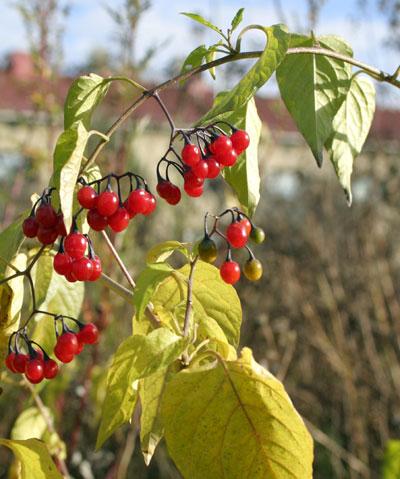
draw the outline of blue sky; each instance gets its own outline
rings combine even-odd
[[[201,39],[192,36],[188,27],[190,20],[180,15],[181,11],[198,11],[219,25],[228,25],[232,16],[239,7],[245,6],[245,23],[259,23],[267,25],[280,21],[274,6],[273,0],[204,0],[200,1],[180,0],[153,0],[153,8],[144,16],[138,32],[137,53],[139,57],[153,43],[164,44],[162,52],[157,55],[150,66],[151,76],[158,77],[164,67],[172,57],[185,55],[200,42],[208,43],[214,40],[213,32],[207,31]],[[327,0],[322,12],[316,34],[332,33],[342,36],[348,40],[354,48],[355,56],[361,60],[371,63],[390,72],[394,70],[400,62],[397,54],[384,46],[385,30],[385,21],[371,4],[377,1],[370,1],[368,8],[361,12],[357,9],[357,0]],[[97,47],[115,49],[112,38],[113,25],[102,5],[107,4],[117,6],[123,0],[73,0],[71,12],[65,32],[64,49],[64,60],[67,67],[81,64],[90,52]],[[11,6],[11,0],[2,0],[0,7],[0,57],[13,50],[26,50],[25,32],[20,18]],[[299,30],[307,26],[305,0],[281,0],[290,30]]]

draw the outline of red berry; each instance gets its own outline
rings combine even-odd
[[[67,273],[65,276],[66,280],[69,282],[73,283],[77,281],[77,279],[73,273],[72,270],[72,266],[71,268],[71,272]]]
[[[241,224],[245,227],[248,236],[249,236],[252,229],[251,223],[247,217],[243,217],[239,222]]]
[[[51,228],[47,228],[43,226],[39,226],[37,234],[37,239],[44,245],[49,245],[55,242],[58,236],[58,232],[57,229]]]
[[[42,350],[43,349],[37,348],[34,349],[35,353],[31,356],[29,357],[32,359],[42,359],[40,360],[44,361],[44,354]]]
[[[231,223],[228,227],[226,231],[226,236],[231,246],[235,248],[241,248],[245,246],[248,240],[248,234],[246,228],[242,223],[237,221],[238,222]]]
[[[44,377],[44,364],[42,359],[36,358],[34,359],[30,359],[27,363],[25,369],[25,375],[28,380],[29,381],[34,384],[36,384],[42,381]]]
[[[72,355],[76,354],[76,351],[78,347],[78,340],[76,334],[70,332],[66,332],[64,333],[58,337],[56,347],[55,349],[58,349],[58,352],[63,354]]]
[[[199,162],[201,158],[199,149],[196,145],[192,144],[186,144],[183,148],[181,154],[182,159],[183,163],[184,163],[189,166],[193,166]]]
[[[181,197],[181,193],[179,188],[175,185],[170,182],[165,180],[161,180],[157,185],[156,189],[161,198],[165,199],[168,203],[172,205],[176,205],[180,201]]]
[[[89,281],[93,272],[93,265],[90,259],[86,257],[81,258],[77,259],[72,263],[72,272],[74,277],[79,281]]]
[[[230,137],[234,150],[236,151],[238,155],[244,151],[249,146],[250,142],[250,138],[247,132],[243,130],[236,130]]]
[[[112,216],[108,217],[108,224],[113,231],[116,232],[120,232],[127,228],[128,224],[129,224],[130,216],[128,212],[125,208],[126,207],[119,207],[115,213]]]
[[[229,284],[234,284],[239,280],[240,276],[240,269],[239,264],[234,261],[230,260],[231,261],[225,261],[221,266],[220,271],[220,275],[224,282],[228,283]]]
[[[145,212],[142,213],[146,216],[147,216],[151,214],[155,210],[157,202],[156,203],[156,198],[150,192],[149,195],[147,203],[147,208]]]
[[[66,236],[64,240],[64,247],[65,251],[71,258],[76,259],[82,258],[84,256],[88,243],[86,237],[82,234],[78,232],[73,232]]]
[[[72,259],[68,254],[64,253],[58,253],[54,256],[53,265],[54,269],[57,273],[61,275],[65,275],[71,272],[72,268]]]
[[[220,164],[219,163],[213,156],[209,157],[207,161],[208,163],[208,169],[207,178],[211,179],[215,178],[219,175],[221,168]]]
[[[49,379],[53,379],[58,373],[59,368],[58,367],[57,363],[53,360],[51,359],[47,359],[44,363],[44,378]]]
[[[75,354],[78,355],[82,352],[84,347],[84,343],[79,341],[78,344],[78,348]]]
[[[185,183],[184,185],[184,189],[188,196],[194,197],[198,197],[202,195],[203,191],[203,185],[195,187],[190,186]]]
[[[236,163],[237,159],[237,154],[235,150],[231,149],[217,155],[216,154],[216,158],[222,166],[232,166]]]
[[[42,226],[46,228],[51,228],[56,226],[58,218],[56,213],[53,207],[49,204],[41,204],[36,211],[36,221]]]
[[[208,162],[204,160],[200,160],[197,164],[192,167],[192,172],[199,178],[204,179],[208,177]]]
[[[115,213],[119,206],[119,200],[118,196],[115,192],[109,191],[105,191],[100,194],[97,199],[97,205],[96,207],[99,214],[103,216],[108,217]]]
[[[98,329],[95,324],[91,323],[89,323],[82,327],[82,329],[78,332],[77,336],[79,341],[85,344],[93,344],[97,342],[99,337],[99,333]]]
[[[131,192],[127,200],[128,202],[127,207],[128,205],[128,210],[131,214],[135,213],[136,214],[141,214],[145,213],[149,205],[150,195],[151,194],[141,187]]]
[[[97,209],[92,209],[88,211],[87,218],[88,223],[91,228],[95,231],[100,231],[104,230],[107,226],[108,222],[107,217],[100,215],[100,214]]]
[[[25,367],[29,357],[28,355],[21,353],[17,353],[14,358],[13,365],[16,372],[22,373],[25,371]]]
[[[229,137],[225,135],[220,135],[211,143],[210,147],[210,151],[217,156],[223,153],[227,152],[233,148],[232,143]]]
[[[97,200],[98,196],[96,190],[90,186],[84,186],[78,191],[77,196],[77,198],[80,205],[84,208],[88,209],[92,209],[96,207]]]
[[[5,360],[5,361],[6,366],[11,372],[16,373],[17,371],[14,366],[14,362],[16,355],[14,352],[10,352],[7,356]]]
[[[201,187],[203,185],[204,181],[204,180],[198,177],[194,174],[192,170],[189,170],[184,173],[184,184],[185,190],[186,192],[186,187],[190,189],[195,188]]]
[[[39,225],[35,218],[32,215],[24,220],[22,227],[24,235],[29,238],[33,238],[36,237],[38,231]]]
[[[67,234],[67,233],[64,222],[63,214],[61,213],[57,215],[58,220],[57,221],[56,229],[59,236],[66,236]]]
[[[93,269],[91,276],[89,280],[90,281],[95,281],[101,276],[102,272],[102,267],[100,258],[98,256],[94,256],[91,260],[92,261]]]
[[[54,349],[54,353],[57,358],[58,359],[62,362],[64,363],[68,363],[72,361],[74,357],[75,354],[73,354],[69,353],[62,348],[62,347],[57,344]]]

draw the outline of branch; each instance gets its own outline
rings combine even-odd
[[[193,277],[195,266],[198,260],[198,256],[196,256],[194,260],[190,262],[190,271],[188,279],[187,297],[185,315],[184,319],[183,336],[186,337],[188,336],[190,328],[190,316],[191,316],[193,301],[192,303],[193,287]]]
[[[123,262],[107,234],[105,231],[102,231],[102,235],[106,242],[111,252],[118,264],[125,277],[132,288],[133,290],[136,286],[136,284]]]

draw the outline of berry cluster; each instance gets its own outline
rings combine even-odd
[[[128,172],[122,175],[111,174],[99,180],[94,181],[90,183],[86,183],[82,177],[78,181],[84,186],[78,191],[77,198],[79,203],[83,208],[88,210],[87,219],[89,226],[96,231],[102,231],[108,226],[115,232],[120,232],[126,229],[130,220],[140,213],[146,216],[150,215],[156,208],[156,200],[154,196],[150,191],[146,182],[141,176]],[[126,178],[129,182],[129,190],[127,198],[123,201],[122,194],[122,186],[121,181]],[[111,184],[112,179],[116,180],[117,188],[117,192],[113,191]],[[106,181],[105,191],[101,191],[101,184]],[[136,188],[133,190],[133,178],[136,183]]]
[[[258,244],[262,243],[265,238],[265,234],[263,230],[252,223],[248,217],[242,212],[236,208],[232,208],[225,211],[218,216],[214,216],[214,223],[211,232],[208,231],[208,221],[209,213],[206,214],[204,224],[204,237],[200,242],[198,246],[199,257],[204,261],[209,263],[213,263],[217,260],[218,251],[217,246],[212,236],[216,235],[222,238],[226,242],[227,248],[227,253],[226,258],[220,267],[220,274],[222,279],[229,284],[234,284],[240,279],[241,273],[240,265],[236,261],[232,260],[232,249],[238,249],[245,248],[249,254],[249,258],[243,267],[243,272],[246,278],[252,281],[256,281],[260,279],[263,273],[263,268],[261,262],[255,258],[253,253],[247,244],[249,239]],[[224,233],[218,229],[218,225],[221,219],[229,214],[232,220],[226,228]]]
[[[44,379],[52,379],[56,377],[59,371],[58,363],[49,357],[45,350],[37,343],[29,339],[25,330],[12,333],[9,342],[8,354],[5,360],[6,367],[13,373],[17,373],[24,374],[27,380],[33,384],[38,384]],[[59,316],[54,316],[57,339],[57,343],[54,349],[54,353],[57,359],[63,363],[68,363],[78,354],[83,350],[84,345],[89,344],[93,344],[98,341],[99,333],[97,328],[92,322],[85,325],[72,318],[66,318]],[[75,333],[68,328],[65,323],[65,319],[71,320],[78,326],[79,330]],[[62,324],[62,334],[58,335],[57,328],[57,323],[61,320]],[[21,349],[21,341],[24,343]]]
[[[230,137],[215,124],[209,126],[187,130],[177,130],[176,134],[172,136],[169,148],[166,154],[160,161],[157,168],[157,191],[160,197],[164,199],[171,205],[176,205],[181,200],[181,193],[180,188],[170,181],[169,170],[172,166],[183,177],[184,183],[183,187],[186,194],[192,197],[202,196],[205,180],[217,178],[223,168],[234,166],[238,157],[249,145],[250,139],[246,131],[237,129],[231,125],[224,122],[217,122],[226,124],[231,130]],[[183,138],[184,146],[179,156],[172,143],[179,137]],[[174,154],[178,161],[172,161],[166,158],[169,153]],[[165,178],[160,174],[161,165],[165,165]]]
[[[33,207],[29,216],[23,222],[22,227],[24,235],[29,238],[37,238],[40,243],[47,245],[54,243],[59,236],[64,236],[67,234],[64,223],[62,213],[57,213],[51,204],[51,195],[55,188],[47,188],[36,202]]]

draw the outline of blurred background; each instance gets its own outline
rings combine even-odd
[[[258,95],[257,104],[264,127],[259,155],[262,178],[262,199],[254,219],[267,233],[268,241],[255,252],[266,268],[264,277],[257,285],[241,282],[238,287],[244,310],[242,344],[253,347],[255,358],[283,381],[297,409],[301,412],[316,441],[315,478],[379,478],[384,449],[390,439],[400,438],[400,246],[400,175],[399,166],[400,92],[378,85],[377,111],[367,143],[355,164],[353,206],[349,209],[330,163],[318,168],[278,97],[274,79]],[[157,0],[0,0],[0,224],[3,229],[28,205],[30,196],[47,186],[55,141],[62,128],[62,105],[70,83],[79,74],[93,72],[103,75],[127,75],[149,86],[178,73],[184,58],[194,47],[214,40],[213,34],[178,14],[182,11],[196,11],[221,26],[227,26],[238,8],[245,6],[245,24],[285,22],[292,31],[340,34],[349,41],[359,59],[392,73],[399,64],[400,36],[400,3],[396,0],[217,0],[200,2]],[[82,316],[108,331],[100,344],[64,369],[64,374],[41,391],[42,399],[52,412],[58,432],[66,444],[68,465],[74,478],[151,478],[174,479],[180,477],[167,455],[164,444],[159,447],[149,468],[145,468],[132,426],[122,428],[97,452],[93,451],[104,390],[105,367],[123,335],[130,333],[132,313],[111,292],[88,286]],[[216,213],[235,202],[230,190],[219,181],[213,181],[201,199],[185,199],[175,208],[160,201],[153,221],[135,220],[124,234],[113,239],[134,276],[143,268],[146,248],[169,239],[193,241],[202,235],[202,218],[206,210]],[[146,176],[154,190],[156,164],[168,145],[168,128],[158,106],[149,101],[115,136],[99,159],[103,172],[132,170]],[[219,69],[215,83],[206,74],[162,94],[178,125],[189,126],[211,105],[214,94],[233,85],[250,64],[242,63]],[[22,410],[31,405],[30,393],[3,382],[0,398],[0,437],[31,435],[37,425],[32,418],[15,422]],[[96,114],[95,127],[103,132],[135,97],[127,85],[114,85],[105,103]],[[18,477],[8,451],[0,449],[0,478]],[[97,249],[105,259],[105,272],[123,283],[118,269],[100,252],[104,246],[97,240]],[[251,49],[263,47],[257,34],[244,45]]]

